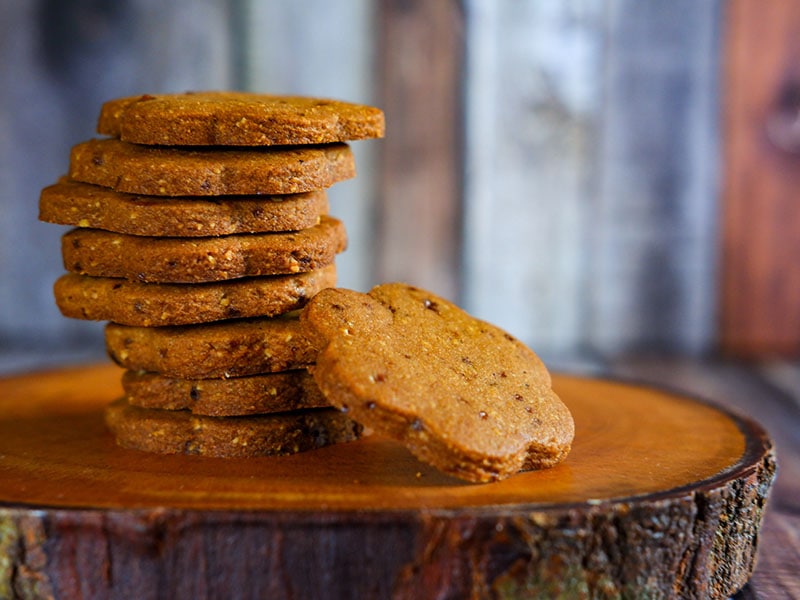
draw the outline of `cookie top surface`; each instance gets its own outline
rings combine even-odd
[[[281,194],[292,194],[325,189],[338,182],[355,176],[355,161],[349,147],[343,143],[308,146],[249,148],[209,148],[149,147],[125,142],[115,139],[92,139],[77,144],[71,149],[69,175],[73,180],[107,187],[119,192],[160,196],[207,196]]]
[[[383,137],[384,133],[384,116],[381,110],[373,107],[329,99],[289,96],[282,96],[230,91],[211,91],[180,94],[144,95],[116,99],[106,102],[101,109],[97,132],[137,144],[170,145],[229,145],[246,146],[269,145],[304,145]]]
[[[563,459],[570,449],[575,427],[569,411],[552,390],[550,377],[541,360],[529,348],[499,328],[479,320],[449,302],[417,288],[402,284],[383,284],[366,294],[342,289],[326,289],[315,296],[300,315],[321,349],[312,374],[328,401],[364,425],[403,442],[419,458],[448,473],[472,481],[490,481],[504,478],[522,469],[552,466]]]

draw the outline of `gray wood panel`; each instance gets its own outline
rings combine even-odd
[[[591,304],[589,309],[588,338],[592,347],[613,354],[655,350],[696,354],[709,349],[716,335],[718,154],[718,88],[720,41],[720,3],[680,0],[667,3],[644,3],[628,0],[609,3],[602,118],[597,158],[599,192],[590,214],[593,232],[589,262]]]
[[[596,2],[529,2],[497,3],[490,0],[470,0],[467,5],[466,105],[465,252],[464,298],[468,310],[505,328],[540,350],[550,354],[574,352],[585,339],[588,214],[595,188],[594,158],[598,142],[597,132],[602,88],[603,5]]]
[[[641,3],[629,0],[497,3],[490,0],[470,0],[466,3],[468,44],[466,76],[465,303],[470,310],[505,327],[547,355],[614,354],[653,349],[698,353],[707,349],[714,337],[717,145],[716,83],[719,47],[718,2]]]
[[[181,0],[166,3],[156,0],[102,3],[77,0],[8,0],[0,4],[0,235],[0,349],[12,348],[16,367],[30,364],[23,356],[30,350],[32,362],[47,361],[47,355],[85,357],[74,353],[76,347],[87,346],[103,353],[99,324],[64,319],[55,307],[51,290],[53,281],[63,272],[59,240],[65,228],[37,222],[39,190],[65,172],[71,145],[93,136],[100,103],[112,97],[146,92],[232,87],[231,22],[229,0]]]
[[[376,65],[374,26],[376,5],[366,0],[301,0],[290,2],[262,2],[258,0],[244,0],[242,26],[243,85],[248,89],[265,93],[294,94],[333,98],[373,105],[377,104],[375,71]],[[345,223],[348,232],[349,244],[347,251],[337,259],[338,279],[341,286],[364,291],[376,283],[373,278],[376,239],[375,228],[378,158],[382,142],[378,139],[351,143],[356,160],[357,178],[337,184],[330,189],[331,212]]]

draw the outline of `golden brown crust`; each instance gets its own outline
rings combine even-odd
[[[57,280],[54,287],[55,300],[63,315],[72,318],[107,321],[134,326],[161,326],[195,324],[237,318],[262,316],[271,317],[302,308],[311,297],[322,289],[336,285],[336,270],[333,264],[321,269],[299,274],[247,278],[200,284],[165,284],[132,282],[126,279],[67,274]]]
[[[322,290],[305,308],[300,319],[310,327],[321,349],[312,372],[325,397],[363,425],[404,442],[415,455],[443,471],[470,481],[489,481],[504,478],[524,468],[549,467],[564,459],[569,451],[574,433],[574,424],[568,409],[552,391],[549,374],[540,359],[526,346],[499,328],[474,318],[446,300],[405,284],[384,284],[366,294],[340,289]]]
[[[75,229],[62,236],[62,255],[65,267],[69,272],[100,277],[124,278],[135,281],[161,283],[197,283],[255,276],[300,273],[322,268],[333,263],[336,255],[345,249],[347,240],[343,222],[325,215],[317,226],[297,232],[234,235],[204,238],[166,238],[135,236],[92,229]]]
[[[97,132],[141,144],[176,145],[238,145],[242,146],[315,144],[384,137],[384,115],[378,108],[328,99],[258,94],[242,92],[212,92],[160,95],[143,95],[112,100],[102,105]]]
[[[276,372],[304,368],[312,363],[317,351],[295,313],[280,317],[245,319],[197,325],[158,327],[135,327],[109,323],[105,329],[106,348],[111,358],[125,369],[155,372],[171,377],[187,379],[225,378]]]
[[[353,177],[355,173],[354,158],[348,146],[341,143],[318,146],[253,148],[241,149],[214,147],[209,149],[141,146],[112,139],[84,141],[72,148],[69,175],[73,180],[104,186],[119,192],[165,196],[210,196],[276,194],[290,194],[325,189],[337,182]]]
[[[123,388],[128,401],[131,405],[147,408],[171,410],[188,410],[197,415],[216,416],[241,416],[326,407],[330,406],[306,369],[226,379],[181,379],[165,377],[158,374],[138,371],[126,371],[122,377]]]
[[[187,411],[169,411],[141,408],[129,405],[124,399],[119,399],[106,408],[105,419],[118,445],[128,448],[163,454],[189,454],[213,457],[238,458],[291,454],[357,439],[361,428],[338,411],[331,409],[318,409],[249,417],[219,417],[197,416]]]
[[[59,182],[42,190],[39,205],[39,219],[47,222],[85,228],[93,228],[134,235],[176,237],[200,237],[247,233],[302,230],[316,225],[329,209],[326,191],[322,190],[291,195],[217,197],[212,199],[182,197],[178,198],[145,196],[116,192],[108,188],[62,178]]]

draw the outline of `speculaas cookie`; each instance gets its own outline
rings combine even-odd
[[[143,95],[110,100],[102,106],[97,132],[141,144],[176,145],[237,145],[244,146],[317,144],[380,137],[384,135],[384,114],[377,108],[329,99],[268,95],[234,91],[216,92],[212,91],[179,94]]]
[[[62,256],[65,268],[70,272],[100,277],[124,278],[144,282],[167,283],[197,283],[255,276],[298,273],[322,268],[333,263],[336,255],[345,249],[347,242],[346,232],[342,221],[325,215],[317,226],[297,232],[245,234],[203,238],[168,238],[135,236],[94,229],[75,229],[62,236]]]
[[[69,175],[73,180],[104,186],[119,192],[165,196],[201,196],[279,194],[291,194],[323,189],[355,175],[354,158],[348,146],[342,143],[314,146],[227,148],[216,147],[204,149],[193,148],[140,146],[113,139],[93,139],[77,144],[71,151]]]
[[[198,284],[173,284],[141,283],[119,278],[95,277],[70,273],[59,278],[54,285],[55,300],[63,315],[72,318],[107,321],[134,326],[157,326],[195,324],[235,318],[263,316],[271,317],[299,309],[315,294],[322,289],[334,286],[336,282],[336,267],[332,264],[324,268],[299,274],[253,277]]]
[[[107,406],[105,420],[118,445],[128,448],[163,454],[188,454],[212,457],[237,458],[284,455],[315,449],[336,443],[351,441],[357,438],[361,428],[339,411],[328,408],[246,417],[218,417],[198,416],[186,411],[171,411],[139,408],[128,404],[123,398]]]
[[[135,371],[125,371],[122,380],[123,388],[127,399],[130,404],[144,408],[175,410],[188,410],[197,415],[216,416],[239,416],[289,411],[330,406],[307,370],[301,369],[274,373],[225,379],[180,379],[167,377],[154,373]]]
[[[403,284],[384,284],[366,294],[340,289],[322,290],[304,309],[301,318],[314,334],[321,349],[312,372],[326,399],[363,425],[403,442],[417,457],[450,474],[471,481],[490,481],[504,478],[523,469],[549,467],[561,461],[569,452],[575,428],[569,411],[552,390],[550,376],[540,359],[525,345],[497,327],[472,317],[451,303],[422,290]]]
[[[196,325],[157,327],[135,327],[110,323],[105,328],[106,348],[111,358],[125,369],[155,372],[171,377],[186,379],[203,379],[232,377],[267,373],[304,368],[313,362],[316,351],[304,327],[300,323],[295,312],[280,317],[241,319]]]
[[[62,178],[59,182],[42,190],[39,205],[39,219],[47,222],[85,228],[93,228],[133,235],[175,237],[200,237],[247,233],[302,230],[318,224],[322,215],[327,214],[329,206],[325,190],[288,195],[181,198],[134,195],[114,191],[108,188]]]

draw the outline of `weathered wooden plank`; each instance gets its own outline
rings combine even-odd
[[[721,3],[686,0],[666,3],[643,3],[632,0],[609,2],[603,109],[599,135],[602,141],[597,150],[598,192],[591,211],[590,280],[589,336],[592,346],[612,354],[650,349],[696,353],[709,349],[714,340],[716,231],[717,117],[718,20]]]
[[[387,137],[382,147],[382,177],[378,212],[376,253],[377,267],[376,277],[381,281],[400,280],[421,286],[450,299],[455,299],[459,289],[461,222],[461,80],[463,32],[463,16],[459,1],[392,0],[380,3],[380,67],[383,104],[387,118]]]
[[[183,0],[167,3],[139,0],[121,3],[94,3],[54,0],[41,2],[0,2],[0,238],[0,345],[18,356],[28,350],[44,359],[47,354],[96,343],[97,354],[102,353],[102,339],[98,325],[62,318],[55,305],[51,290],[53,282],[62,272],[59,237],[66,229],[37,222],[39,190],[66,171],[70,146],[93,135],[100,104],[111,97],[153,91],[169,91],[230,86],[229,1]]]
[[[619,354],[648,347],[698,353],[709,346],[714,334],[716,70],[718,2],[643,3],[624,0],[602,3],[572,1],[503,3],[475,0],[468,3],[466,218],[466,304],[477,314],[501,324],[545,354],[575,354],[587,349],[602,354]]]
[[[472,0],[466,3],[467,12],[465,220],[465,303],[472,312],[509,330],[545,353],[574,353],[586,340],[588,220],[594,179],[593,164],[598,143],[596,131],[602,91],[603,6],[599,3],[573,2],[528,2],[498,3],[491,0]]]
[[[754,0],[733,0],[727,4],[726,27],[724,102],[725,134],[724,159],[721,315],[721,343],[723,351],[736,355],[753,357],[771,354],[796,355],[800,352],[800,263],[797,259],[800,239],[800,204],[796,201],[800,182],[800,137],[797,120],[800,109],[800,3],[790,1],[765,3]]]
[[[376,65],[374,32],[377,6],[367,0],[303,0],[281,3],[243,0],[240,19],[241,27],[242,87],[255,91],[328,97],[380,106],[374,82]],[[385,141],[371,140],[352,143],[358,174],[355,179],[337,184],[330,189],[331,211],[345,223],[349,238],[348,250],[337,259],[339,285],[360,290],[369,289],[374,283],[377,196],[379,155]]]

